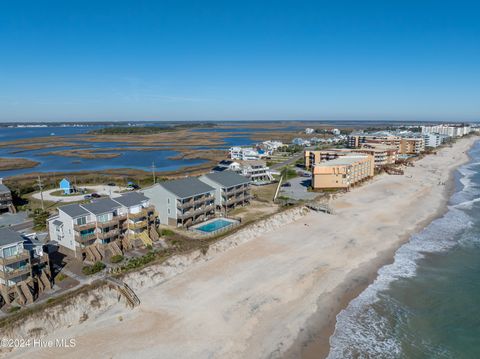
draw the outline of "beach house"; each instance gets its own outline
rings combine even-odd
[[[147,245],[158,239],[155,223],[157,214],[148,197],[141,193],[135,192],[130,192],[114,198],[104,198],[85,204],[69,204],[58,208],[58,214],[48,220],[50,239],[58,243],[60,252],[70,256],[87,260],[93,262],[103,260],[115,255],[121,255],[125,250],[143,245]]]
[[[205,183],[194,177],[185,178],[167,181],[159,183],[149,188],[144,189],[143,193],[150,198],[151,202],[156,207],[161,224],[164,224],[177,227],[187,227],[207,220],[215,216],[215,188]]]
[[[231,171],[248,178],[252,183],[260,184],[269,183],[273,180],[273,176],[270,170],[265,161],[261,160],[255,160],[243,161],[239,160],[235,161],[231,160],[222,160],[211,171],[216,172]]]
[[[14,301],[22,305],[32,303],[37,295],[41,292],[45,290],[51,289],[51,277],[50,264],[48,254],[43,252],[43,245],[37,241],[35,233],[27,236],[7,228],[0,228],[0,307],[6,304],[10,304]]]
[[[15,213],[16,212],[15,208],[13,204],[12,194],[9,188],[3,184],[3,182],[1,178],[0,179],[0,214],[1,214],[5,212]]]
[[[374,158],[370,155],[356,154],[344,156],[328,161],[322,162],[313,166],[312,175],[312,189],[347,189],[369,178],[373,177],[374,173]]]
[[[379,132],[377,133],[369,133],[371,134],[363,133],[353,133],[347,137],[347,146],[350,148],[358,148],[365,144],[380,144],[384,145],[393,146],[400,150],[400,146],[401,136],[392,135],[387,132]]]
[[[65,195],[71,194],[74,190],[69,179],[65,178],[64,178],[60,181],[59,185],[60,189],[64,192]]]
[[[249,204],[251,199],[250,186],[251,181],[246,177],[230,171],[224,171],[222,172],[212,172],[199,177],[199,180],[214,188],[215,190],[215,206],[221,211],[225,213],[239,206],[244,206]]]

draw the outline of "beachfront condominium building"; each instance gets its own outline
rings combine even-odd
[[[399,152],[397,148],[398,147],[379,144],[363,144],[361,148],[351,150],[356,153],[363,153],[371,155],[374,159],[375,167],[381,167],[394,164],[398,161],[398,154]]]
[[[470,133],[471,131],[471,126],[463,124],[439,124],[441,125],[423,126],[421,128],[422,134],[436,134],[445,135],[451,137],[461,137]]]
[[[353,155],[357,153],[363,153],[371,155],[374,159],[374,163],[376,167],[381,167],[386,165],[393,164],[397,161],[398,155],[397,147],[374,144],[363,144],[362,147],[355,149],[337,149],[315,150],[304,150],[304,160],[306,169],[312,170],[313,166],[322,162],[334,160],[338,158]]]
[[[33,302],[36,296],[41,292],[51,288],[51,274],[48,254],[43,252],[43,245],[36,238],[36,234],[28,235],[24,235],[7,228],[0,228],[0,308],[5,304],[9,304],[15,301],[19,304],[23,305]]]
[[[347,189],[369,178],[373,177],[374,173],[374,156],[368,155],[357,154],[340,157],[329,161],[322,162],[313,166],[312,175],[312,189]]]
[[[157,209],[159,215],[160,223],[177,227],[187,227],[207,220],[215,216],[215,189],[207,184],[194,177],[188,177],[188,178],[166,181],[145,189],[143,191],[150,199]]]
[[[400,144],[399,153],[402,154],[406,154],[417,155],[424,151],[425,149],[425,144],[423,136],[418,138],[402,138]]]
[[[250,188],[250,180],[247,178],[230,171],[224,171],[222,172],[213,172],[199,177],[199,180],[214,188],[215,190],[215,204],[218,209],[225,213],[239,206],[244,206],[249,204],[251,199]]]
[[[261,160],[253,160],[243,161],[239,160],[235,161],[231,160],[222,160],[211,171],[216,172],[231,171],[248,178],[251,182],[256,183],[268,183],[273,181],[273,176],[270,170],[265,161]]]
[[[1,177],[0,179],[0,214],[6,212],[14,213],[16,212],[15,208],[13,204],[12,196],[11,192],[9,188],[3,184]]]
[[[119,255],[132,247],[150,244],[152,240],[158,239],[155,228],[156,216],[155,208],[151,205],[148,197],[138,192],[129,192],[115,198],[104,198],[85,204],[72,204],[58,207],[58,215],[48,219],[50,239],[58,243],[60,252],[70,256],[94,262],[109,258],[114,255]]]
[[[358,148],[365,144],[380,144],[384,145],[393,146],[399,149],[400,145],[401,137],[385,133],[371,134],[366,134],[363,133],[359,134],[352,134],[347,137],[347,146],[350,148]]]
[[[424,140],[425,146],[431,148],[435,148],[439,146],[448,140],[449,136],[435,133],[427,133],[422,136]]]

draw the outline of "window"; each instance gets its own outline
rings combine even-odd
[[[108,214],[102,214],[104,215],[97,216],[97,218],[98,222],[99,222],[103,223],[108,222],[109,219]]]
[[[167,204],[170,204],[170,200],[171,199],[167,198]]]
[[[168,214],[170,214],[170,209],[168,209]]]
[[[86,223],[86,217],[79,217],[81,218],[77,218],[77,225],[85,225]]]
[[[18,254],[18,250],[17,246],[12,246],[3,249],[3,258],[5,258],[17,255]]]

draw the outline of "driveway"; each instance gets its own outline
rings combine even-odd
[[[311,178],[307,177],[296,177],[285,182],[291,183],[291,187],[281,187],[280,194],[278,195],[288,197],[292,199],[299,200],[311,200],[318,196],[318,193],[312,192],[308,192],[308,188],[311,184]]]
[[[122,191],[126,190],[126,187],[115,186],[99,185],[94,186],[79,186],[79,188],[85,188],[90,190],[101,195],[105,195],[115,197],[119,195],[118,193]],[[55,189],[49,190],[43,192],[43,198],[45,201],[58,202],[75,202],[84,200],[85,195],[65,196],[66,197],[52,195],[51,193],[59,190],[59,188]],[[32,196],[37,199],[41,199],[41,196],[39,192],[32,194]]]

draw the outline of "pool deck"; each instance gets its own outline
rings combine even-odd
[[[189,230],[194,231],[194,232],[202,235],[203,236],[208,236],[212,235],[217,234],[221,232],[227,231],[239,224],[240,222],[237,220],[226,217],[217,217],[201,223],[195,225],[189,228]],[[199,228],[214,222],[218,221],[220,220],[230,222],[230,224],[212,231],[210,232],[200,230]]]

